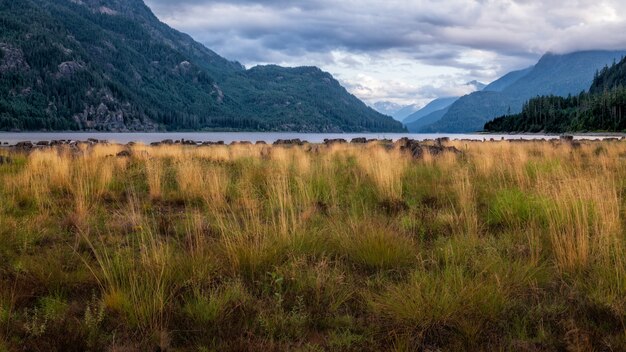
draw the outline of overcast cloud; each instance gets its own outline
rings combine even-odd
[[[145,0],[157,16],[172,27],[187,33],[221,55],[249,66],[273,63],[289,66],[314,65],[332,73],[353,93],[370,104],[382,100],[406,104],[411,103],[424,104],[435,97],[469,93],[472,88],[464,83],[474,80],[488,83],[508,71],[530,66],[546,51],[562,53],[590,49],[626,49],[626,0],[571,0],[566,2],[553,0],[341,0]]]

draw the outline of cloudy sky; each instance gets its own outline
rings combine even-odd
[[[472,88],[464,83],[474,80],[488,83],[509,71],[531,66],[546,50],[559,53],[591,49],[626,49],[626,0],[456,0],[171,0],[145,0],[157,16],[172,27],[187,33],[221,55],[250,67],[259,64],[273,63],[287,66],[316,65],[336,76],[351,92],[370,104],[379,101],[390,101],[403,104],[416,103],[422,105],[434,98],[468,93]]]

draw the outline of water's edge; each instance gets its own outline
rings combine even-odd
[[[423,134],[401,133],[301,133],[279,132],[202,132],[124,133],[74,132],[0,132],[0,145],[5,146],[14,145],[19,142],[32,142],[60,140],[83,141],[90,139],[104,140],[114,143],[126,144],[130,142],[143,143],[147,144],[168,139],[175,140],[188,140],[200,142],[217,142],[222,141],[227,144],[244,141],[272,143],[279,139],[299,139],[313,143],[320,143],[327,139],[345,139],[349,141],[353,138],[382,139],[396,140],[405,137],[417,140],[429,140],[446,137],[452,140],[505,140],[524,139],[528,140],[541,139],[557,139],[561,136],[554,134],[488,134],[484,133],[462,134]],[[625,138],[626,134],[610,133],[586,133],[582,134],[574,134],[574,138],[581,140],[586,139],[593,140],[609,138]]]

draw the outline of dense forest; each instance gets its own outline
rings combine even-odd
[[[0,130],[93,130],[116,131],[143,130],[236,130],[330,132],[403,131],[401,124],[371,109],[344,89],[331,75],[315,67],[285,68],[274,66],[256,67],[248,70],[239,63],[226,60],[184,34],[172,29],[158,20],[141,0],[23,0],[19,1],[0,1]]]
[[[485,130],[492,132],[545,132],[550,133],[600,131],[612,131],[619,132],[626,131],[626,58],[610,67],[605,67],[595,75],[593,82],[588,92],[583,92],[578,95],[565,97],[553,96],[543,96],[534,98],[525,103],[521,113],[497,118],[485,124]]]

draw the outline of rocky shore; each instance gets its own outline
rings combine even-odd
[[[279,139],[272,143],[272,146],[279,147],[300,147],[304,146],[307,151],[312,152],[318,151],[320,147],[328,147],[340,144],[365,145],[370,144],[379,144],[390,150],[394,149],[398,149],[409,154],[415,158],[421,158],[426,151],[432,155],[438,155],[445,152],[461,153],[456,147],[445,145],[449,142],[449,138],[442,138],[431,140],[419,141],[405,137],[394,141],[387,139],[377,139],[355,138],[349,141],[345,139],[326,139],[321,143],[309,143],[308,141],[299,139]],[[108,141],[90,138],[85,140],[71,140],[63,139],[48,141],[40,141],[36,142],[26,141],[19,142],[13,145],[8,145],[8,143],[0,143],[4,147],[14,152],[29,153],[35,150],[56,147],[66,147],[72,149],[79,150],[84,147],[89,147],[101,144],[115,144]],[[227,145],[225,141],[199,141],[182,139],[178,140],[166,139],[161,141],[150,143],[152,147],[180,145],[178,146],[192,146],[199,147]],[[138,143],[130,142],[124,145],[129,148],[117,154],[118,157],[128,157],[132,156],[131,147]],[[249,141],[235,141],[228,145],[268,145],[268,143],[263,141],[258,141],[254,143]],[[0,160],[0,162],[7,162],[7,160]]]

